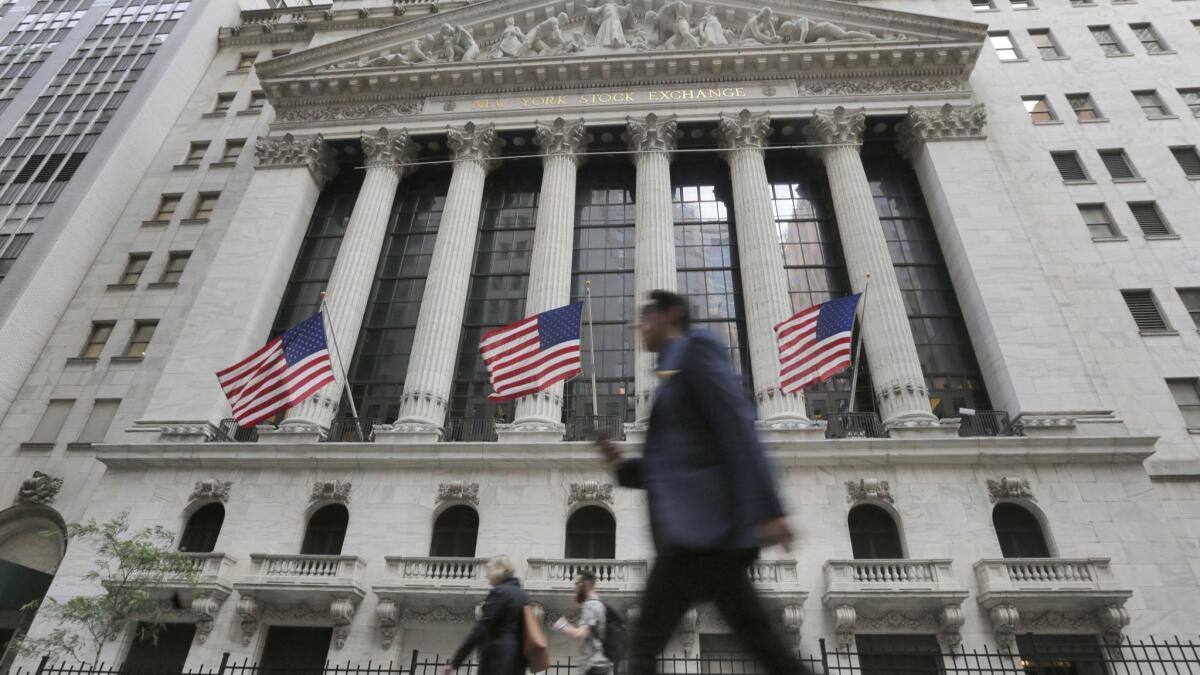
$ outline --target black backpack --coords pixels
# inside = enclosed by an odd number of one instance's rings
[[[605,608],[605,628],[602,643],[604,656],[614,664],[624,661],[629,645],[629,639],[627,630],[624,620],[619,612],[606,603],[602,603]]]

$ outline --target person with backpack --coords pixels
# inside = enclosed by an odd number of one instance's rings
[[[573,578],[576,601],[581,605],[580,620],[575,626],[565,617],[560,617],[554,625],[555,629],[571,638],[580,641],[580,675],[615,675],[615,661],[619,660],[619,656],[613,653],[617,648],[617,634],[623,635],[623,627],[619,625],[619,616],[601,601],[595,589],[596,577],[591,570],[581,570]]]
[[[655,661],[689,608],[697,603],[712,601],[745,647],[762,664],[769,675],[797,675],[810,672],[779,634],[748,573],[761,548],[776,545],[789,548],[793,537],[766,453],[756,434],[754,410],[730,366],[727,348],[708,332],[690,329],[688,301],[677,293],[655,289],[641,310],[638,328],[645,348],[657,354],[656,373],[658,380],[641,457],[623,457],[615,444],[603,437],[597,438],[598,450],[623,487],[646,490],[652,539],[658,554],[642,594],[640,619],[634,628],[629,657],[629,675],[655,675]]]

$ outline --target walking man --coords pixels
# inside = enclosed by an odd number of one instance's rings
[[[603,645],[606,628],[606,609],[595,590],[595,575],[589,570],[580,570],[573,579],[576,600],[581,606],[579,625],[573,625],[564,617],[560,617],[554,625],[555,629],[573,639],[581,641],[580,654],[580,675],[606,675],[612,671],[613,664],[605,655]]]
[[[754,429],[754,411],[730,368],[726,348],[708,333],[690,330],[687,301],[675,293],[656,289],[641,310],[638,328],[646,348],[658,354],[657,374],[659,378],[642,457],[623,458],[614,444],[602,438],[598,449],[615,472],[620,486],[647,490],[652,536],[658,555],[643,593],[641,616],[633,635],[629,661],[630,675],[655,675],[655,661],[687,610],[696,602],[713,601],[748,651],[765,667],[769,675],[795,675],[809,672],[779,636],[747,573],[762,546],[780,545],[788,549],[793,538],[774,484],[771,467]]]

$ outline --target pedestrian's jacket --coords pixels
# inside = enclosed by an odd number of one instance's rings
[[[657,366],[658,382],[642,457],[624,460],[617,468],[617,480],[622,486],[647,489],[653,539],[659,553],[699,550],[756,549],[760,544],[753,525],[785,514],[774,484],[770,464],[756,433],[754,410],[730,368],[726,348],[707,332],[691,331],[669,343],[660,353]]]
[[[457,669],[474,648],[479,654],[478,675],[525,675],[526,663],[523,651],[524,606],[528,603],[527,595],[516,578],[509,578],[496,586],[489,592],[482,609],[481,616],[453,656],[452,665]]]

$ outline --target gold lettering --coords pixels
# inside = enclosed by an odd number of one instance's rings
[[[744,88],[735,88],[735,93],[734,95],[738,97],[743,97],[745,96],[745,92]]]

